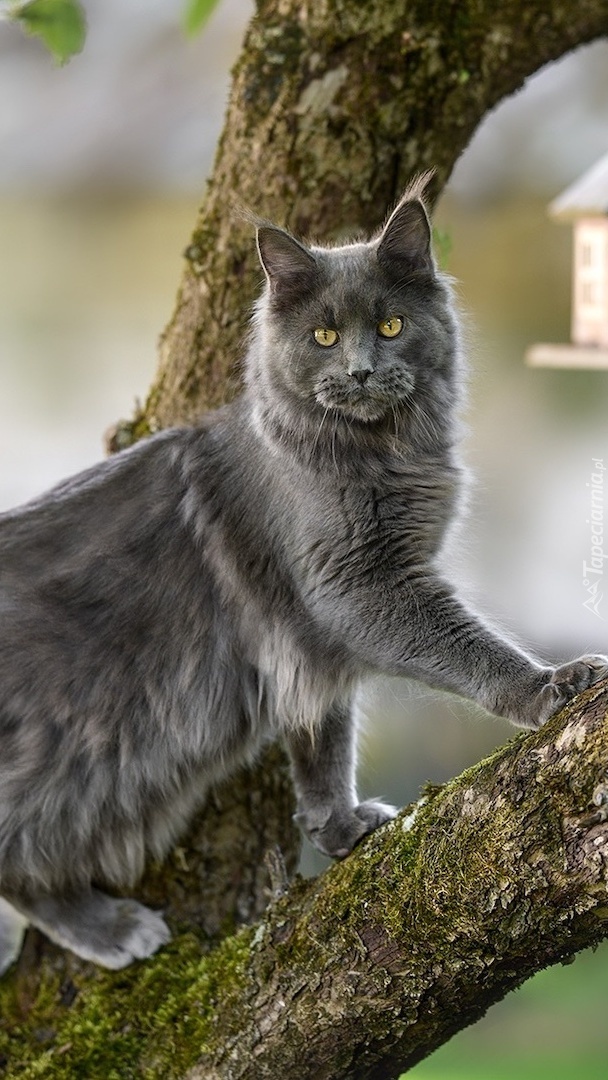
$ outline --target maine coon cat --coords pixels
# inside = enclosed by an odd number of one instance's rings
[[[63,483],[44,496],[0,518],[0,895],[0,971],[12,961],[26,920],[81,956],[114,969],[154,952],[170,935],[162,917],[134,901],[113,899],[98,887],[136,883],[147,854],[163,857],[211,785],[253,754],[265,738],[282,736],[291,757],[301,825],[320,851],[339,858],[396,812],[380,802],[357,802],[351,700],[360,681],[373,672],[408,676],[465,696],[522,727],[538,728],[570,698],[607,672],[606,656],[587,656],[557,668],[539,664],[484,623],[440,576],[434,563],[458,502],[457,411],[462,381],[457,319],[448,281],[434,268],[421,182],[410,187],[377,237],[333,248],[305,246],[272,224],[258,228],[258,247],[267,282],[256,309],[246,361],[246,386],[241,398],[189,428],[164,431]]]

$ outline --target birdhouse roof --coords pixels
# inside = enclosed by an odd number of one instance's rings
[[[565,220],[572,220],[580,216],[589,215],[608,215],[608,154],[606,154],[549,204],[549,213],[555,218]]]

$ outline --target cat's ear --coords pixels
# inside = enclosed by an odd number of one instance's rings
[[[278,299],[288,301],[297,299],[312,288],[317,277],[318,267],[313,255],[302,245],[285,231],[275,226],[263,225],[257,229],[257,247],[260,260],[268,280],[271,292]]]
[[[421,270],[433,272],[434,266],[431,248],[431,227],[424,205],[419,197],[410,188],[406,192],[386,223],[380,236],[377,252],[378,261],[388,270],[396,270],[400,273],[404,271]]]

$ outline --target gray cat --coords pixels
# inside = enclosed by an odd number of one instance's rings
[[[458,600],[434,563],[457,506],[460,478],[455,415],[462,384],[457,321],[448,282],[434,267],[420,181],[407,191],[380,234],[370,241],[332,248],[306,247],[272,224],[258,227],[258,248],[267,283],[254,315],[243,396],[189,428],[165,431],[90,469],[0,520],[0,893],[0,971],[12,961],[27,921],[84,958],[114,969],[151,954],[170,937],[162,917],[133,901],[111,898],[97,884],[123,887],[137,881],[147,855],[162,858],[210,787],[254,755],[263,740],[281,735],[289,749],[301,825],[319,850],[339,858],[396,812],[389,805],[357,801],[351,700],[359,682],[371,673],[409,676],[465,696],[522,727],[538,728],[570,698],[607,673],[606,656],[587,656],[558,668],[539,665]]]

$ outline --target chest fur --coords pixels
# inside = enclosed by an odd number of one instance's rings
[[[401,577],[408,567],[428,563],[438,552],[447,529],[456,514],[458,498],[458,472],[451,466],[433,466],[399,473],[367,482],[354,482],[321,486],[300,503],[298,528],[299,562],[301,572],[310,575],[311,583],[342,577],[350,586],[396,575]]]

